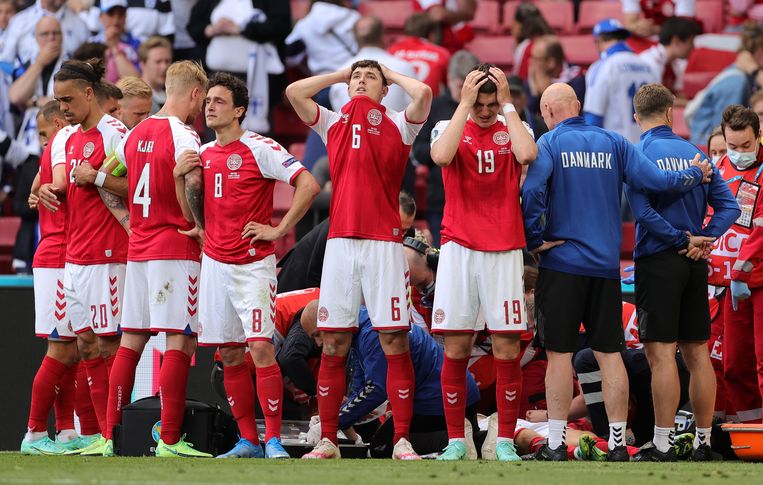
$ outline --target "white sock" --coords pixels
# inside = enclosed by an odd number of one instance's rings
[[[78,436],[75,430],[71,429],[66,429],[58,432],[56,436],[56,441],[60,443],[67,443],[77,438]]]
[[[452,438],[448,440],[449,445],[450,444],[454,442],[460,442],[464,444],[465,444],[465,438]]]
[[[24,440],[27,442],[33,442],[41,439],[49,435],[48,434],[47,432],[38,432],[28,431],[25,435]]]
[[[514,444],[514,439],[512,438],[501,437],[497,437],[496,439],[496,443],[507,442]]]
[[[710,446],[711,442],[710,441],[712,428],[696,428],[694,443],[693,445],[694,449],[700,448],[698,447],[704,444]]]
[[[549,419],[548,421],[549,427],[548,446],[552,449],[556,449],[565,444],[566,432],[566,428],[567,420]]]
[[[626,422],[615,422],[609,424],[609,432],[608,449],[611,450],[619,446],[625,446],[625,435],[627,424]]]
[[[653,444],[657,450],[663,453],[667,452],[673,444],[674,428],[662,428],[655,425],[654,430]]]

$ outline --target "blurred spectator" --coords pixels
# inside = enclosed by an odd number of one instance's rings
[[[750,108],[757,114],[762,126],[763,126],[763,90],[758,90],[750,97],[749,104]]]
[[[130,32],[126,31],[127,0],[101,0],[101,12],[99,17],[104,30],[93,37],[91,41],[106,44],[105,58],[106,64],[105,80],[114,83],[124,76],[138,76],[138,57],[137,53],[140,43]]]
[[[706,140],[713,128],[720,124],[723,111],[728,106],[734,104],[746,105],[753,91],[763,85],[763,28],[758,25],[747,25],[741,35],[741,49],[735,62],[717,75],[687,106],[685,112],[685,118],[691,130],[691,141],[695,144],[701,144]]]
[[[514,62],[512,74],[520,76],[524,80],[528,79],[529,70],[529,66],[533,42],[538,37],[555,33],[548,24],[537,7],[531,3],[521,3],[517,8],[514,15],[514,21],[511,26],[511,34],[517,40],[517,45],[514,54]]]
[[[622,0],[624,25],[627,29],[639,37],[649,37],[659,33],[661,24],[668,18],[674,16],[695,18],[696,8],[696,0]]]
[[[125,2],[127,10],[126,15],[126,30],[141,43],[148,38],[155,35],[170,37],[175,34],[175,25],[172,6],[170,0],[130,0]],[[82,11],[80,15],[93,33],[99,33],[103,31],[103,26],[99,18],[104,3],[109,4],[109,0],[95,0],[91,8]]]
[[[565,54],[561,44],[556,36],[546,35],[536,38],[533,42],[527,80],[529,88],[528,106],[532,113],[540,115],[540,98],[545,89],[553,83],[562,82],[569,84],[575,92],[579,100],[584,104],[586,83],[583,70],[578,66],[568,64],[565,59]]]
[[[129,130],[133,128],[144,119],[148,118],[151,113],[153,96],[151,87],[142,79],[135,77],[124,77],[115,85],[121,91],[122,97],[119,101],[119,118]]]
[[[35,28],[39,19],[45,15],[54,16],[60,22],[63,35],[63,41],[62,48],[64,56],[68,58],[78,47],[88,39],[89,33],[85,24],[76,13],[67,7],[64,0],[37,0],[34,4],[15,15],[11,20],[5,35],[5,41],[0,52],[0,62],[5,62],[13,65],[17,62],[24,64],[35,58],[37,53],[37,44],[35,40]]]
[[[65,58],[62,53],[62,33],[59,21],[54,16],[43,16],[37,23],[35,30],[35,40],[38,47],[38,52],[34,60],[16,66],[13,73],[13,82],[8,90],[9,100],[23,116],[19,130],[18,141],[26,147],[31,154],[39,155],[40,151],[36,122],[39,108],[49,101],[53,95],[53,75],[57,72]]]
[[[150,113],[153,114],[159,111],[163,106],[166,100],[165,85],[166,72],[169,66],[172,62],[172,47],[170,43],[165,37],[155,36],[148,39],[142,43],[138,51],[139,60],[140,60],[141,79],[149,85],[152,91],[153,104]]]
[[[12,254],[13,258],[12,265],[14,272],[18,274],[32,274],[32,262],[37,240],[37,232],[38,212],[30,208],[28,201],[34,180],[39,170],[39,156],[30,154],[25,161],[17,167],[14,182],[15,186],[13,200],[14,214],[21,218],[21,225],[17,233]],[[32,124],[37,127],[38,122],[36,118]],[[35,117],[39,114],[39,110],[35,110]],[[36,145],[40,146],[39,138]]]
[[[404,29],[406,36],[400,39],[394,44],[388,48],[389,52],[411,64],[415,70],[417,79],[427,84],[432,90],[434,96],[439,96],[441,85],[445,85],[447,78],[447,68],[450,57],[450,53],[444,48],[433,43],[435,35],[436,25],[426,13],[416,13],[407,19]]]
[[[0,52],[2,51],[5,40],[5,37],[11,18],[16,14],[17,10],[16,6],[13,0],[0,0]]]
[[[198,44],[206,46],[205,63],[212,71],[226,71],[246,79],[250,101],[242,127],[261,133],[269,133],[269,106],[281,102],[286,81],[282,61],[284,54],[284,42],[291,29],[290,3],[285,1],[251,0],[212,0],[199,2],[194,6],[188,28],[191,35]]]
[[[477,6],[477,0],[413,0],[415,11],[424,11],[437,24],[437,30],[435,36],[435,42],[441,45],[453,53],[462,48],[474,38],[474,33],[468,22],[474,19]]]
[[[659,79],[647,63],[634,53],[624,42],[629,33],[620,22],[614,19],[604,19],[594,27],[593,33],[600,58],[590,68],[586,75],[586,97],[583,105],[584,117],[588,123],[609,130],[615,131],[635,144],[640,138],[641,132],[633,116],[633,98],[641,85],[652,83],[659,83]]]
[[[95,96],[100,107],[105,113],[118,119],[121,117],[120,109],[120,105],[119,103],[123,96],[119,88],[110,82],[102,81],[95,87]]]
[[[522,79],[517,76],[511,76],[507,77],[512,103],[519,115],[521,120],[528,124],[533,130],[534,137],[536,140],[545,133],[548,132],[548,128],[540,115],[534,113],[529,109],[528,102],[528,97]]]
[[[683,78],[686,67],[687,60],[693,49],[694,38],[702,33],[702,29],[699,23],[693,19],[678,17],[670,17],[665,20],[660,28],[659,43],[640,53],[639,56],[649,64],[657,76],[661,79],[661,83],[675,94],[679,93],[683,88]]]
[[[404,75],[415,78],[416,74],[411,64],[391,54],[384,49],[384,27],[381,21],[377,17],[364,16],[359,19],[353,28],[353,32],[359,49],[355,56],[346,62],[346,67],[356,61],[367,59],[376,60],[390,69]],[[411,99],[399,85],[389,85],[389,90],[381,103],[388,108],[397,112],[404,111]],[[331,86],[330,91],[330,98],[333,111],[340,112],[342,107],[349,102],[348,85],[342,83]]]
[[[171,0],[175,32],[173,40],[173,58],[177,60],[193,60],[203,58],[203,50],[196,43],[189,33],[188,26],[193,8],[198,0]]]
[[[430,153],[431,141],[431,132],[438,121],[451,119],[461,99],[461,91],[466,75],[480,62],[478,58],[468,51],[462,50],[453,54],[448,65],[447,89],[439,96],[433,100],[429,116],[415,140],[411,151],[417,161],[429,167],[429,173],[426,216],[432,236],[432,245],[439,248],[441,225],[445,200],[441,169],[432,161]]]
[[[763,20],[763,0],[728,0],[728,16],[726,22],[726,31],[740,31],[745,23],[750,20],[759,21]]]
[[[727,148],[724,136],[720,126],[718,126],[713,129],[708,139],[707,146],[707,153],[711,156],[713,164],[716,164],[727,152]]]

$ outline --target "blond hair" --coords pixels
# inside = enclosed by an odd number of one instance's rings
[[[127,76],[129,77],[124,77],[117,82],[117,87],[121,90],[123,97],[128,98],[135,97],[147,99],[152,99],[153,93],[151,87],[146,82],[139,78],[134,76]]]
[[[167,71],[165,85],[166,91],[168,95],[177,94],[183,94],[195,87],[199,87],[205,90],[208,81],[207,76],[201,64],[197,61],[184,60],[172,63]]]
[[[145,40],[140,46],[138,50],[138,55],[140,62],[144,63],[147,61],[149,53],[152,49],[157,48],[165,48],[171,51],[172,47],[171,43],[164,37],[160,36],[152,36]]]

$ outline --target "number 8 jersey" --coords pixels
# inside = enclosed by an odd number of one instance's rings
[[[445,195],[445,204],[442,223],[442,243],[453,241],[469,249],[480,251],[508,251],[525,247],[525,239],[519,191],[522,167],[514,158],[510,136],[504,118],[499,115],[496,122],[488,128],[482,128],[469,118],[466,123],[455,157],[451,164],[443,168],[442,173]],[[431,143],[435,143],[444,132],[450,120],[437,122],[432,132]],[[532,130],[525,124],[531,135]]]
[[[200,250],[198,244],[189,237],[178,233],[178,229],[189,230],[195,225],[185,219],[176,197],[173,169],[183,151],[190,150],[198,153],[200,146],[199,138],[195,131],[175,117],[152,116],[138,124],[123,140],[117,149],[117,157],[127,168],[131,234],[129,240],[128,261],[171,260],[187,260],[200,261]]]

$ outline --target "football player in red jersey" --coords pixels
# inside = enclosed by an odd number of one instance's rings
[[[186,178],[185,192],[195,219],[205,232],[204,255],[201,272],[199,341],[201,345],[219,346],[224,369],[224,382],[228,400],[239,427],[241,439],[231,450],[218,458],[289,458],[280,441],[283,389],[280,369],[275,359],[273,340],[275,334],[276,298],[275,240],[285,235],[304,215],[320,189],[313,176],[284,148],[271,139],[240,128],[250,101],[244,81],[226,73],[218,73],[211,79],[206,100],[206,123],[215,131],[216,140],[201,147],[201,167],[196,163],[191,173],[202,177]],[[276,228],[271,225],[274,186],[277,179],[296,188],[292,205]],[[260,445],[254,411],[254,390],[249,370],[244,358],[246,344],[250,350],[256,369],[257,393],[266,421],[265,451]],[[179,166],[177,172],[186,172],[187,168]]]
[[[323,267],[318,324],[324,338],[323,353],[318,381],[318,404],[323,437],[314,450],[304,457],[322,459],[340,457],[337,441],[338,412],[345,392],[345,361],[352,339],[351,331],[358,329],[358,315],[361,299],[365,299],[371,320],[379,335],[388,365],[386,389],[394,414],[395,430],[393,459],[419,459],[408,440],[414,392],[414,376],[408,345],[409,316],[408,305],[408,269],[402,246],[398,194],[412,142],[429,114],[432,96],[431,89],[425,84],[392,71],[375,61],[361,60],[346,69],[297,81],[287,88],[286,93],[300,118],[321,136],[327,147],[332,185],[329,232]],[[347,83],[351,100],[337,113],[320,106],[311,99],[322,89],[341,82]],[[393,112],[379,103],[387,93],[389,83],[398,84],[413,99],[404,112]]]
[[[54,77],[54,93],[67,122],[80,125],[65,144],[65,157],[52,160],[54,174],[58,165],[63,164],[70,169],[66,199],[69,208],[67,216],[67,238],[63,284],[68,314],[74,331],[77,335],[80,354],[87,371],[91,397],[102,433],[106,425],[106,403],[108,392],[108,373],[119,342],[121,315],[121,304],[129,225],[126,208],[121,198],[126,195],[126,180],[106,172],[116,147],[127,130],[121,122],[103,112],[96,99],[96,92],[103,74],[103,61],[94,59],[87,61],[66,61]],[[72,451],[87,455],[101,453],[104,441],[101,437],[84,449]]]
[[[449,443],[439,460],[461,460],[468,456],[464,440],[464,414],[466,402],[465,372],[471,352],[474,333],[486,327],[491,334],[496,373],[496,397],[498,412],[498,430],[494,458],[504,461],[520,461],[513,440],[521,399],[520,335],[526,330],[527,323],[522,278],[524,268],[522,250],[525,244],[519,189],[523,166],[531,163],[538,154],[531,129],[522,122],[512,103],[507,78],[501,70],[491,64],[480,64],[467,75],[462,91],[461,101],[451,120],[439,122],[433,130],[431,156],[436,165],[442,166],[446,200],[442,225],[442,241],[434,303],[432,332],[444,334],[445,346],[442,383],[443,402],[449,433]]]
[[[121,420],[123,406],[128,404],[133,387],[136,367],[151,333],[165,332],[167,342],[159,377],[161,402],[161,436],[156,448],[156,456],[163,457],[185,456],[206,457],[212,456],[196,450],[180,436],[185,407],[186,389],[191,358],[196,348],[198,290],[200,249],[195,237],[193,217],[176,196],[177,182],[174,173],[177,164],[187,160],[197,161],[200,143],[197,133],[188,125],[201,111],[206,91],[207,76],[200,65],[189,60],[172,64],[167,73],[167,102],[160,112],[136,125],[117,148],[116,158],[126,167],[132,232],[129,243],[122,343],[118,351],[111,376],[104,455],[113,455],[112,430]]]

